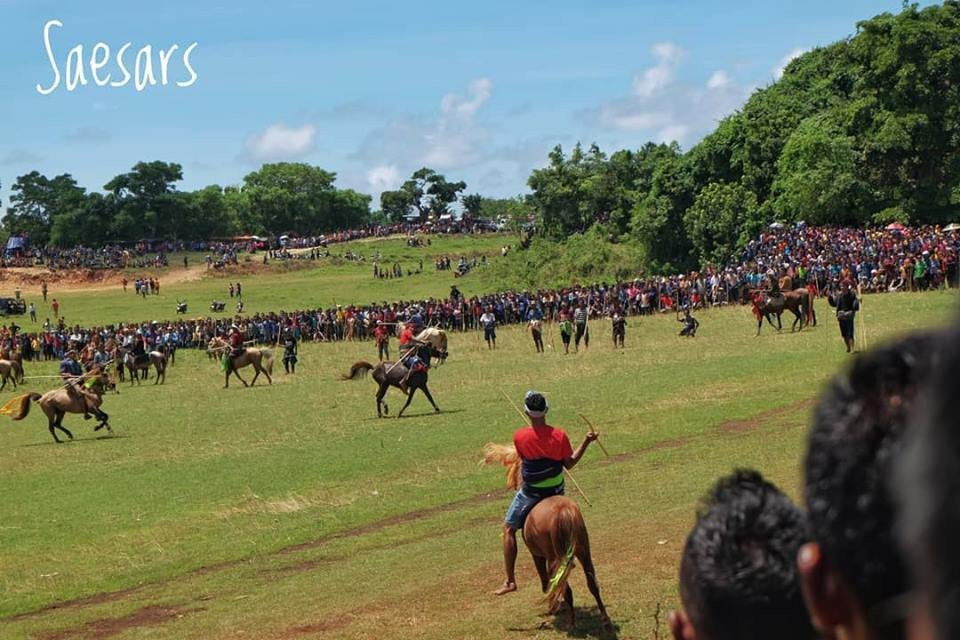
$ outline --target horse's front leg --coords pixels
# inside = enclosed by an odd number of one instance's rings
[[[241,377],[236,369],[235,368],[232,372],[244,385],[245,387],[249,387],[248,383]]]

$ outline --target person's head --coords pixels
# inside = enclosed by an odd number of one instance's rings
[[[956,400],[960,395],[960,332],[955,331],[945,338],[940,360],[933,370],[918,400],[904,454],[897,463],[896,486],[898,501],[898,532],[902,547],[908,556],[917,589],[911,636],[915,640],[943,639],[960,637],[960,595],[955,587],[960,583],[960,558],[956,551],[960,530],[960,432],[957,428]]]
[[[545,422],[545,416],[549,409],[549,407],[545,397],[539,392],[530,390],[526,394],[524,400],[524,409],[526,414],[530,417],[534,424],[541,424]]]
[[[719,479],[698,508],[696,522],[687,539],[680,565],[680,585],[682,608],[671,617],[671,631],[676,640],[734,640],[746,638],[775,638],[787,640],[807,640],[815,637],[801,594],[796,568],[796,555],[806,536],[804,515],[781,491],[754,470],[738,470],[728,476]]]
[[[811,541],[801,549],[798,560],[806,601],[815,625],[824,632],[842,629],[849,638],[898,639],[904,637],[902,603],[909,586],[904,562],[894,537],[895,509],[888,481],[903,444],[903,436],[914,402],[917,386],[926,375],[938,344],[935,333],[914,334],[859,356],[850,369],[835,377],[823,392],[816,407],[805,462],[805,495]]]

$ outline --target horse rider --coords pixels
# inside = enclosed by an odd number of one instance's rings
[[[78,360],[76,351],[70,350],[65,353],[64,359],[60,362],[59,371],[60,376],[65,382],[65,387],[69,395],[84,402],[84,418],[89,420],[91,410],[95,410],[99,399],[82,385],[83,371],[82,367]],[[94,369],[99,372],[99,367]]]
[[[403,394],[408,392],[407,384],[410,376],[415,370],[424,370],[429,368],[429,361],[419,357],[419,348],[425,344],[414,337],[422,330],[422,321],[419,314],[414,314],[406,324],[399,338],[399,348],[402,354],[412,350],[411,354],[407,356],[401,355],[407,372],[398,384]]]
[[[521,461],[522,485],[516,494],[506,514],[503,529],[503,549],[506,579],[503,585],[495,591],[496,596],[516,591],[515,566],[517,553],[516,530],[522,529],[526,517],[534,506],[542,499],[564,493],[564,469],[571,469],[579,462],[590,443],[599,436],[593,431],[587,433],[581,445],[574,451],[565,430],[547,424],[545,416],[549,408],[546,400],[540,392],[528,391],[524,400],[524,411],[531,421],[530,425],[519,429],[514,433],[513,442]]]
[[[243,336],[236,324],[232,324],[230,327],[227,341],[230,348],[224,355],[226,367],[232,364],[232,359],[244,354],[244,343]]]

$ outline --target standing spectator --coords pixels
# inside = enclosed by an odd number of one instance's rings
[[[44,279],[41,284],[41,290],[43,301],[45,302],[47,301],[48,287],[47,283]]]
[[[237,282],[235,288],[237,297],[242,297],[241,284],[242,283]]]
[[[493,312],[493,307],[489,306],[484,314],[480,318],[480,322],[484,330],[484,337],[488,345],[488,349],[496,349],[496,331],[497,319]]]
[[[378,357],[380,361],[389,360],[389,348],[390,328],[381,320],[376,321],[376,327],[374,334],[378,350]]]
[[[611,318],[612,326],[613,344],[615,348],[619,347],[624,349],[624,344],[626,323],[626,319],[616,310]]]
[[[589,334],[587,325],[588,315],[585,304],[582,298],[574,312],[574,323],[576,327],[575,342],[575,351],[578,352],[581,339],[583,339],[585,350],[589,345]]]
[[[831,307],[835,307],[841,336],[846,346],[847,353],[853,352],[855,344],[854,333],[854,320],[856,312],[859,311],[859,301],[853,291],[849,280],[842,280],[841,285],[841,294],[828,296],[828,302]]]
[[[286,374],[295,373],[295,366],[298,360],[297,356],[298,352],[298,348],[297,341],[290,328],[284,329],[284,351],[283,362]]]
[[[559,330],[564,348],[564,353],[565,355],[569,353],[569,347],[573,330],[573,326],[566,310],[560,312]]]
[[[29,312],[30,318],[32,323],[36,323],[37,319],[36,313],[36,309],[35,304],[31,302],[29,306]]]
[[[542,323],[543,315],[538,307],[534,306],[527,312],[528,325],[535,344],[535,348],[538,353],[544,353],[544,346],[542,338]]]
[[[229,288],[229,295],[232,299],[234,296],[234,287],[233,283],[230,283]]]
[[[59,319],[60,303],[54,298],[51,303],[51,307],[55,317],[55,319]]]

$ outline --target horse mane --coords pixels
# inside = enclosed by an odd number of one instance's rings
[[[518,490],[522,484],[521,467],[521,460],[513,444],[505,445],[494,443],[487,443],[484,447],[484,456],[480,464],[492,464],[499,463],[507,468],[506,475],[506,485],[508,489]]]

